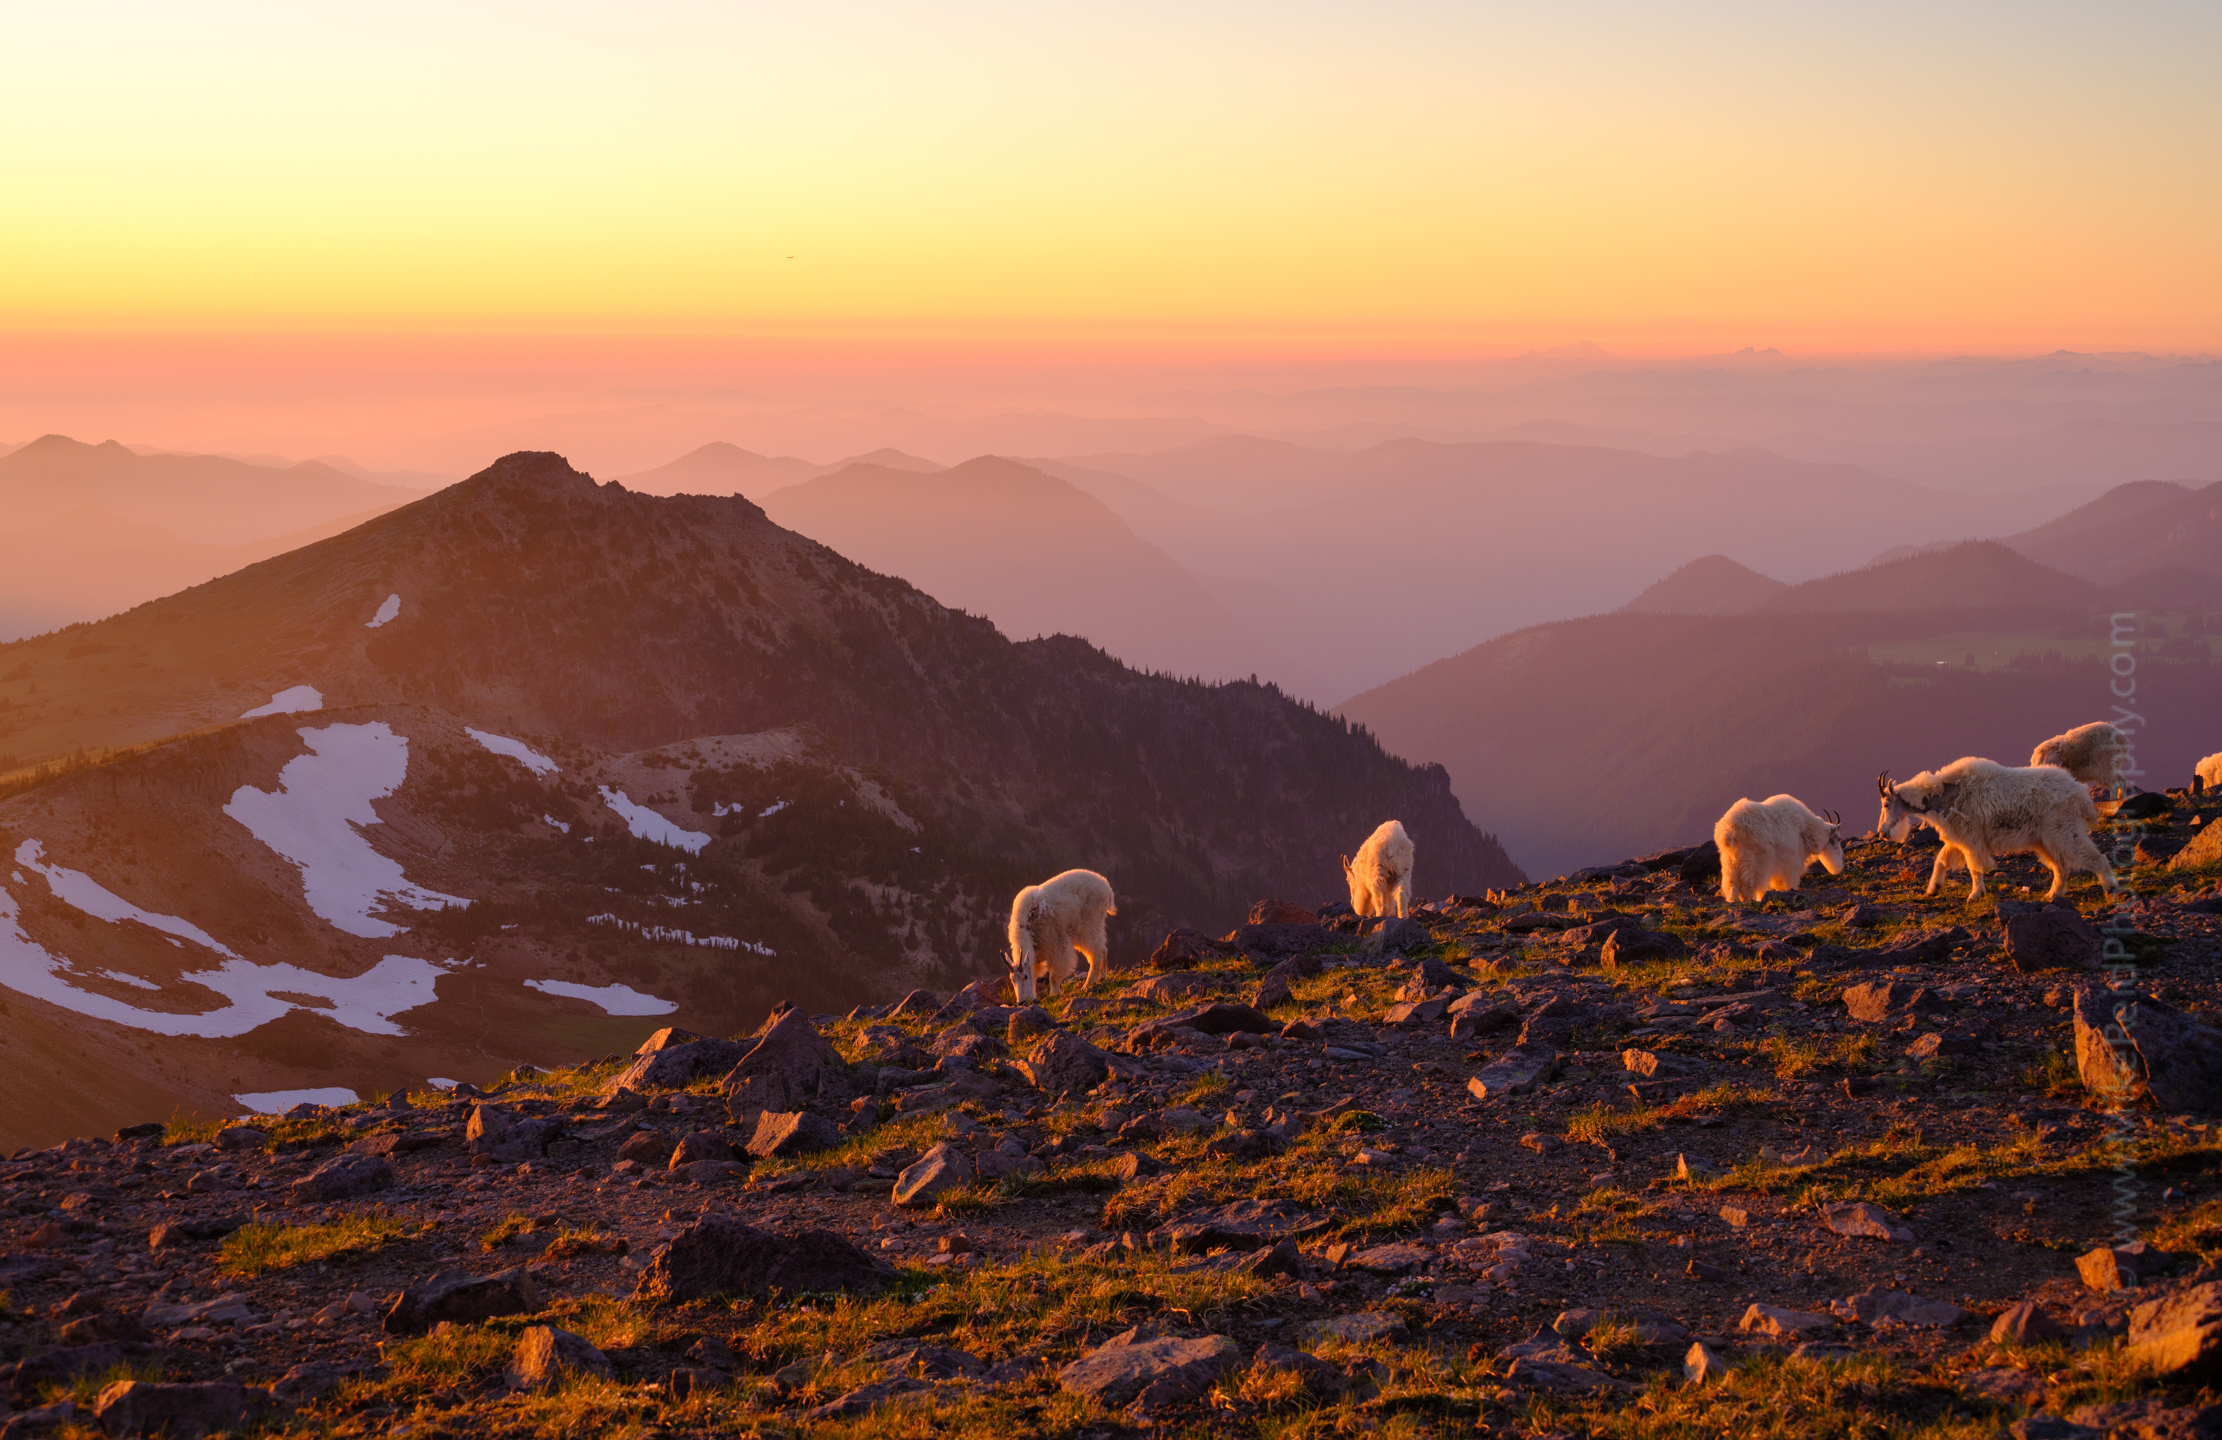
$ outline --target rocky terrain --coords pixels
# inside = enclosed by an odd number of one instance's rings
[[[244,1123],[143,1125],[9,1157],[0,1184],[13,1227],[0,1258],[3,1435],[238,1429],[335,1435],[1344,1433],[1546,1435],[2203,1436],[2222,1431],[2213,1385],[2222,1371],[2222,1031],[2222,854],[2194,796],[2124,805],[2102,838],[2140,856],[2114,906],[2085,879],[2057,906],[2031,899],[2037,866],[2008,860],[1986,899],[1923,894],[1931,852],[1854,841],[1848,872],[1760,904],[1722,905],[1704,848],[1439,903],[1387,926],[1271,901],[1221,939],[1185,929],[1105,989],[1014,1009],[981,984],[830,1015],[784,1007],[733,1040],[665,1028],[595,1063]]]

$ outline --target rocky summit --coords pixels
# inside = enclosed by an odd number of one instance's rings
[[[2042,871],[2008,860],[1984,900],[1922,895],[1932,852],[1854,841],[1846,874],[1754,904],[1722,904],[1700,849],[1424,906],[1404,925],[1263,902],[1256,925],[1169,938],[1154,973],[1008,1007],[983,984],[825,1015],[785,1008],[725,1039],[665,1028],[598,1062],[230,1124],[149,1123],[11,1156],[0,1175],[12,1227],[0,1260],[0,1433],[427,1435],[1252,1434],[2204,1436],[2222,1432],[2221,1093],[2214,1085],[2222,894],[2199,856],[2133,867],[2117,904],[2080,881],[2041,944],[2025,941]],[[2191,823],[2188,795],[2133,822],[2146,836]]]

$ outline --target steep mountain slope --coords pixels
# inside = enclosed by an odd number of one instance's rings
[[[0,545],[9,562],[0,572],[0,640],[9,640],[107,616],[143,602],[349,529],[392,507],[339,518],[295,534],[222,545],[186,541],[163,528],[127,520],[95,505],[0,523]]]
[[[329,1083],[360,1090],[413,1077],[596,1053],[612,1045],[608,1014],[650,1014],[720,1032],[779,997],[826,1008],[998,970],[1003,916],[1016,886],[1074,864],[1104,870],[1121,893],[1114,953],[1131,962],[1175,920],[1226,926],[1258,895],[1326,898],[1341,888],[1334,857],[1391,814],[1415,833],[1428,892],[1485,887],[1518,878],[1502,850],[1464,819],[1440,767],[1409,768],[1345,725],[1256,684],[1209,686],[1136,673],[1072,638],[1022,643],[779,526],[742,498],[639,496],[529,453],[351,531],[97,624],[0,647],[0,744],[31,769],[0,779],[0,842],[17,863],[0,874],[0,1037],[25,1054],[100,1048],[114,1063],[81,1105],[118,1107],[151,1084],[195,1100]]]
[[[366,481],[315,461],[279,468],[208,455],[137,454],[113,440],[90,446],[60,435],[46,435],[0,458],[0,522],[16,522],[94,506],[137,524],[158,526],[190,544],[228,544],[296,533],[346,517],[383,510],[417,497],[422,492]]]
[[[2006,538],[2008,546],[2043,563],[2100,584],[2112,584],[2158,569],[2182,568],[2222,577],[2222,481],[2200,486],[2160,481],[2144,481],[2120,486],[2052,521]]]
[[[1646,589],[1621,609],[1628,612],[1710,615],[1744,613],[1756,609],[1790,589],[1788,585],[1743,566],[1724,555],[1714,554],[1689,562]]]
[[[2096,602],[2096,586],[2038,563],[1999,542],[1972,541],[1806,582],[1776,595],[1760,608],[1777,613],[2032,608],[2079,612]]]
[[[903,576],[947,605],[985,616],[1014,638],[1056,633],[1080,636],[1136,667],[1215,679],[1272,670],[1273,654],[1188,572],[1157,548],[1139,539],[1109,507],[1072,485],[1014,461],[983,456],[931,475],[863,464],[771,494],[762,502],[771,518],[875,570]]]

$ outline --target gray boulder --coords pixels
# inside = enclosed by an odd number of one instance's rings
[[[544,1391],[554,1388],[567,1378],[583,1375],[607,1379],[614,1373],[610,1361],[600,1350],[580,1336],[566,1330],[547,1326],[528,1327],[520,1336],[507,1371],[507,1385],[513,1391]]]
[[[759,1116],[755,1132],[746,1144],[748,1154],[760,1158],[793,1155],[831,1147],[841,1143],[843,1136],[835,1124],[821,1116],[807,1111],[781,1112],[766,1111]]]
[[[289,1194],[296,1202],[321,1203],[358,1197],[391,1188],[395,1177],[390,1163],[384,1157],[355,1153],[337,1155],[290,1185]]]
[[[241,1384],[226,1380],[185,1383],[161,1383],[138,1380],[120,1380],[101,1390],[93,1410],[102,1427],[113,1437],[159,1435],[179,1440],[243,1428],[248,1416],[249,1394]]]
[[[2073,1024],[2079,1074],[2086,1088],[2103,1099],[2126,1101],[2144,1091],[2163,1111],[2211,1114],[2222,1108],[2222,1032],[2160,1001],[2132,993],[2112,995],[2079,987],[2074,1000]]]
[[[1034,1087],[1050,1094],[1061,1094],[1087,1091],[1102,1083],[1110,1074],[1109,1060],[1102,1050],[1085,1040],[1066,1032],[1057,1031],[1040,1041],[1018,1066]]]
[[[484,1276],[452,1271],[437,1273],[420,1286],[405,1288],[383,1320],[384,1331],[395,1334],[419,1334],[444,1320],[466,1324],[502,1316],[533,1313],[542,1308],[543,1298],[538,1286],[522,1268],[515,1268]]]
[[[972,1184],[978,1178],[973,1160],[946,1142],[936,1144],[898,1176],[892,1191],[892,1202],[899,1207],[913,1207],[929,1205],[943,1193]]]
[[[729,1070],[748,1049],[743,1043],[707,1038],[693,1038],[664,1044],[639,1055],[629,1067],[602,1085],[602,1091],[613,1093],[621,1089],[647,1090],[684,1088],[700,1078]],[[692,1032],[664,1031],[658,1035],[683,1036]]]
[[[1240,1363],[1240,1347],[1226,1335],[1209,1335],[1193,1339],[1166,1337],[1143,1339],[1137,1330],[1126,1331],[1058,1371],[1059,1386],[1066,1392],[1084,1396],[1108,1408],[1122,1408],[1131,1404],[1147,1409],[1192,1399],[1208,1390],[1217,1379]]]
[[[893,1280],[893,1270],[836,1233],[814,1230],[785,1234],[764,1230],[726,1216],[710,1216],[687,1227],[673,1240],[657,1248],[635,1291],[635,1298],[689,1301],[719,1294],[742,1295],[829,1293],[875,1294]]]
[[[755,1116],[762,1111],[810,1111],[836,1119],[845,1117],[851,1090],[847,1065],[804,1013],[790,1009],[771,1020],[754,1043],[734,1064],[726,1079],[727,1104],[734,1122],[753,1130]]]
[[[2095,968],[2102,962],[2103,945],[2097,930],[2071,905],[2064,902],[2045,904],[2004,901],[1997,907],[2004,920],[2006,954],[2018,972],[2029,973],[2054,969]]]

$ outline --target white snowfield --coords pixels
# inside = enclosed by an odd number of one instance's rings
[[[337,1087],[326,1087],[313,1089],[237,1094],[231,1097],[254,1114],[279,1115],[298,1104],[305,1103],[329,1107],[336,1107],[354,1103],[359,1098],[353,1090]]]
[[[557,763],[514,739],[466,727],[466,733],[490,752],[517,760],[536,776],[559,771]]]
[[[322,709],[323,698],[318,690],[309,685],[298,685],[276,692],[267,704],[242,713],[241,718],[253,718],[281,714],[313,712]]]
[[[710,843],[712,837],[706,833],[687,830],[658,813],[634,802],[623,792],[605,785],[598,787],[605,804],[625,820],[630,831],[635,837],[697,854]]]
[[[698,936],[688,931],[658,926],[651,926],[618,917],[613,912],[588,916],[586,923],[609,926],[635,933],[650,941],[698,947],[748,951],[765,956],[773,956],[777,953],[767,945],[726,936],[710,935]]]
[[[469,905],[468,899],[426,890],[407,881],[400,864],[376,851],[359,828],[381,824],[371,802],[392,793],[407,776],[408,741],[383,722],[300,728],[311,753],[286,762],[274,793],[242,785],[223,809],[263,843],[301,868],[306,901],[315,913],[347,934],[380,939],[403,933],[404,928],[373,917],[370,910],[386,899],[421,910]]]
[[[136,922],[171,936],[187,940],[234,960],[242,958],[198,927],[182,919],[143,910],[111,892],[81,872],[42,863],[43,843],[31,838],[18,846],[14,856],[18,865],[43,877],[54,896],[85,914],[113,923]],[[134,984],[148,983],[131,979]]]
[[[401,598],[398,593],[392,593],[381,604],[373,618],[366,623],[366,628],[379,628],[398,617],[401,606]]]
[[[436,1000],[435,983],[444,970],[426,960],[390,954],[364,974],[351,978],[326,976],[288,964],[260,965],[235,957],[210,970],[184,972],[179,982],[212,991],[226,1002],[220,1009],[197,1011],[154,1010],[81,988],[74,979],[108,975],[105,970],[81,970],[66,958],[51,954],[23,932],[17,901],[11,892],[0,886],[0,985],[76,1013],[158,1035],[236,1038],[299,1007],[328,1015],[339,1023],[370,1034],[399,1035],[406,1033],[391,1017]],[[132,978],[134,986],[162,991],[171,989]],[[178,993],[176,1000],[201,1004],[203,997]]]
[[[615,1016],[642,1016],[668,1014],[679,1009],[676,1004],[619,984],[596,987],[573,982],[546,980],[527,980],[524,985],[545,993],[586,1001],[599,1007],[607,1014]]]

